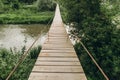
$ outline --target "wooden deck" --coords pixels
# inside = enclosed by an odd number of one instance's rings
[[[42,49],[40,55],[39,55],[37,60],[31,73],[29,77],[29,80],[87,80],[81,65],[79,61],[75,51],[71,42],[69,39],[67,34],[63,23],[61,17],[60,12],[58,4],[57,6],[54,19],[50,29],[49,32],[48,37],[43,46],[42,45]]]

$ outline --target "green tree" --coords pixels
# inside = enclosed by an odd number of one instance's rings
[[[0,0],[0,8],[4,8],[2,7],[4,6],[2,0]]]
[[[31,4],[36,1],[38,0],[19,0],[19,2],[26,3],[27,4]]]
[[[54,4],[52,0],[37,0],[37,10],[40,11],[44,11],[48,10],[49,11],[50,10],[51,11],[55,10],[55,2]]]
[[[19,9],[20,6],[18,0],[14,0],[16,1],[11,2],[12,8],[15,9]]]
[[[71,33],[80,38],[82,42],[86,45],[88,49],[92,54],[96,60],[103,70],[107,75],[110,79],[111,80],[119,80],[120,78],[118,75],[118,73],[120,73],[119,65],[120,61],[118,56],[120,56],[119,52],[120,52],[119,46],[120,44],[120,30],[116,28],[116,27],[113,23],[112,25],[112,21],[110,17],[110,16],[101,11],[101,6],[102,8],[101,1],[102,0],[70,0],[72,1],[64,0],[59,0],[59,2],[66,10],[66,14],[67,12],[66,18],[68,23],[73,23],[76,28],[76,31],[72,30]],[[93,64],[90,60],[88,56],[88,55],[83,54],[86,53],[82,47],[81,47],[79,43],[77,43],[75,48],[79,56],[86,74],[90,80],[102,80],[104,79],[101,74],[96,72],[98,70],[95,66],[91,65]],[[92,67],[90,71],[89,68],[91,67]],[[96,76],[99,75],[101,76]],[[88,61],[90,62],[87,62]],[[89,66],[86,66],[87,65]]]

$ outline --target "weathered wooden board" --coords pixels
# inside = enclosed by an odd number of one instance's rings
[[[57,6],[54,19],[50,29],[47,37],[48,37],[42,47],[41,53],[40,53],[29,77],[29,80],[87,80],[86,76],[85,75],[82,67],[78,58],[71,42],[68,36],[63,23],[61,17],[59,9],[59,8],[58,4]]]
[[[31,77],[30,75],[29,80],[87,80],[85,77],[84,73],[33,73],[35,72],[31,73]]]

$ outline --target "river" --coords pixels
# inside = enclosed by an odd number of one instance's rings
[[[35,45],[35,46],[40,45],[42,45],[44,42],[47,36],[46,35],[47,31],[48,33],[49,28],[48,26],[39,24],[21,25],[23,24],[19,25],[21,24],[17,25],[13,25],[12,24],[8,25],[0,25],[0,48],[13,49],[17,50],[21,50],[25,45],[27,49],[30,45],[31,45],[38,35],[39,34],[41,35],[39,39]]]

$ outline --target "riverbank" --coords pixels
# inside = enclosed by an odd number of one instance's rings
[[[43,44],[45,39],[46,39],[46,35],[49,29],[49,26],[41,24],[9,24],[5,25],[0,25],[0,48],[4,48],[9,49],[11,48],[17,50],[17,51],[22,49],[23,46],[26,46],[26,48],[29,48],[34,41],[38,35],[42,35],[39,37],[39,39],[35,45],[36,46],[41,45]]]
[[[35,12],[28,10],[20,9],[22,10],[16,10],[18,11],[5,13],[0,14],[0,24],[37,24],[35,23],[40,24],[46,24],[53,18],[54,14],[55,13],[51,11],[39,12]]]
[[[5,80],[13,68],[18,62],[18,61],[23,54],[24,50],[19,51],[15,53],[13,52],[15,51],[4,49],[0,49],[0,65],[1,63],[0,68],[0,80]],[[24,63],[21,63],[15,72],[10,79],[11,80],[28,80],[29,74],[30,74],[33,67],[37,58],[38,54],[40,53],[41,47],[42,46],[37,46],[39,47],[35,47],[31,49],[31,50],[24,61],[22,62]]]

